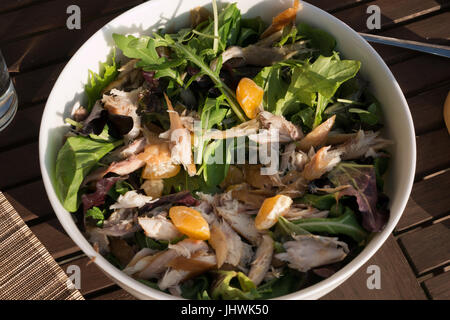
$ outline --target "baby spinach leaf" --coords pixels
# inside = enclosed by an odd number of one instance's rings
[[[257,291],[259,295],[258,299],[270,299],[285,295],[293,292],[297,290],[303,286],[305,282],[306,278],[306,274],[297,272],[286,267],[283,271],[281,276],[268,281],[257,288]]]
[[[207,290],[209,289],[209,279],[204,275],[195,278],[189,281],[185,282],[180,285],[181,292],[181,296],[186,299],[210,300]]]
[[[122,141],[109,142],[97,140],[93,140],[87,137],[80,136],[69,137],[66,142],[60,150],[57,157],[55,174],[56,178],[56,184],[55,188],[59,198],[66,209],[70,212],[75,212],[78,208],[80,201],[79,202],[78,192],[81,184],[86,175],[97,165],[100,159],[122,143]]]
[[[312,233],[326,233],[332,235],[337,235],[342,234],[350,237],[359,243],[365,240],[368,234],[359,224],[353,211],[347,207],[343,215],[335,218],[306,218],[297,220],[290,222],[286,220],[284,224],[293,224],[296,226],[290,226],[290,230],[295,230],[295,227],[299,227],[302,229]]]
[[[157,290],[161,291],[163,290],[161,290],[156,282],[148,280],[141,279],[137,279],[137,280],[145,285]],[[164,292],[165,292],[167,291],[162,291]]]
[[[118,65],[116,64],[115,57],[116,53],[114,48],[112,60],[112,64],[105,63],[101,63],[101,65],[104,69],[102,76],[89,70],[89,75],[88,84],[85,85],[85,91],[88,98],[88,106],[87,108],[90,112],[96,101],[102,97],[102,91],[113,81],[114,81],[118,74]]]
[[[252,43],[256,42],[266,27],[265,24],[259,16],[255,18],[247,19],[241,19],[241,30],[236,44],[241,47],[245,47]]]
[[[208,145],[205,151],[202,168],[203,168],[203,173],[204,179],[207,185],[211,187],[217,186],[224,180],[227,175],[232,156],[231,152],[233,145],[228,139],[223,139],[214,141]]]
[[[140,231],[134,233],[134,238],[140,249],[147,248],[149,248],[155,250],[159,250],[159,251],[167,249],[168,245],[167,243],[162,243],[156,240],[154,240],[148,237],[146,237],[144,233]]]
[[[288,99],[286,97],[289,85],[283,78],[283,71],[282,66],[278,64],[278,65],[263,68],[260,72],[254,79],[255,83],[262,87],[264,91],[264,95],[263,100],[265,109],[270,112],[274,113],[276,111],[277,105],[280,100]]]
[[[306,107],[295,114],[291,116],[291,117],[290,121],[300,126],[302,129],[307,128],[310,130],[312,130],[314,124],[315,116],[315,110],[311,107]],[[302,130],[305,132],[308,130]]]

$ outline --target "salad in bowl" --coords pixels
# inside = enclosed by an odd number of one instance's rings
[[[380,133],[383,126],[382,107],[360,74],[361,61],[343,59],[337,50],[335,38],[324,30],[296,21],[303,8],[298,0],[293,1],[292,7],[278,13],[269,26],[258,17],[244,18],[236,4],[228,4],[219,8],[214,0],[211,11],[198,7],[191,10],[191,26],[175,30],[162,30],[143,36],[114,33],[115,49],[100,74],[92,72],[85,87],[86,103],[76,108],[66,122],[70,127],[56,160],[54,188],[63,207],[72,214],[78,226],[95,249],[124,273],[146,285],[178,297],[193,299],[263,299],[283,296],[315,284],[337,272],[361,252],[374,234],[383,230],[389,218],[389,200],[384,191],[384,176],[391,156],[386,149],[393,143]]]

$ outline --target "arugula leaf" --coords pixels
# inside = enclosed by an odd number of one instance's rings
[[[82,136],[69,137],[66,142],[60,150],[57,157],[55,174],[56,180],[55,190],[64,207],[70,212],[74,212],[78,209],[79,203],[78,191],[82,182],[85,177],[98,163],[105,155],[123,143],[122,140],[110,142],[95,140]]]
[[[122,50],[123,54],[129,58],[133,59],[137,59],[141,60],[136,65],[136,67],[142,67],[144,71],[156,71],[154,78],[168,77],[176,81],[181,86],[183,86],[183,81],[178,70],[176,68],[184,63],[183,59],[179,58],[171,60],[165,57],[159,57],[158,53],[156,50],[157,46],[165,45],[165,41],[158,41],[148,36],[144,36],[137,38],[131,35],[127,36],[116,34],[112,35],[117,47]]]
[[[284,26],[281,38],[279,42],[274,45],[277,46],[281,47],[287,43],[289,41],[291,41],[291,43],[295,43],[296,41],[299,37],[297,36],[298,30],[295,26],[289,25],[285,27]]]
[[[239,35],[241,28],[241,15],[240,11],[235,3],[226,6],[218,16],[219,51],[215,53],[217,54],[223,51],[229,46],[236,45],[238,40]],[[214,23],[213,21],[199,32],[201,33],[214,36]],[[208,37],[201,40],[203,49],[213,48],[213,44],[214,40]]]
[[[305,230],[312,233],[325,233],[333,235],[343,234],[348,236],[355,240],[358,244],[367,238],[367,233],[359,224],[354,213],[350,208],[346,207],[344,215],[334,218],[306,218],[293,221],[290,222],[280,216],[279,222],[282,221],[285,225],[294,224],[286,228],[298,235],[303,233],[295,233],[296,228],[300,227],[300,230]]]
[[[330,57],[319,56],[316,61],[312,64],[307,63],[302,66],[298,66],[293,69],[292,78],[284,99],[277,101],[274,113],[280,115],[289,113],[291,106],[301,103],[311,106],[316,105],[316,109],[313,128],[317,127],[322,121],[322,114],[329,101],[334,95],[341,84],[355,76],[359,70],[361,62],[353,60],[340,60],[336,54]]]
[[[358,114],[359,118],[360,118],[361,122],[365,123],[370,126],[373,126],[379,123],[380,123],[380,114],[378,105],[374,103],[373,103],[366,109],[368,110],[357,108],[351,108],[348,110],[350,113],[354,113]]]
[[[88,84],[85,85],[85,91],[88,98],[88,105],[87,110],[90,112],[96,101],[102,97],[102,92],[111,82],[115,80],[118,74],[118,66],[115,60],[116,52],[114,48],[112,60],[112,64],[105,63],[101,63],[104,69],[103,76],[93,72],[94,71],[89,70]]]
[[[353,163],[341,162],[329,173],[329,179],[336,187],[343,186],[350,186],[339,192],[339,196],[347,195],[356,197],[359,210],[362,215],[362,224],[365,229],[372,232],[376,232],[381,231],[388,219],[389,215],[388,213],[377,209],[378,194],[377,189],[375,168],[371,165],[361,165]]]
[[[298,35],[302,36],[311,41],[311,47],[319,50],[320,54],[324,56],[331,56],[336,45],[336,41],[333,36],[321,29],[314,28],[306,24],[302,23],[297,26]]]

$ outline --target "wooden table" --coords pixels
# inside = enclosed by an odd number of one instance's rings
[[[19,110],[14,121],[0,136],[0,188],[23,218],[61,266],[65,269],[72,264],[80,266],[82,273],[82,293],[88,299],[134,299],[130,295],[113,283],[93,264],[87,265],[88,259],[63,231],[47,199],[41,178],[38,162],[38,135],[42,112],[48,95],[61,70],[76,50],[98,29],[119,14],[143,1],[137,0],[1,0],[0,5],[0,46],[12,73],[20,101]],[[450,229],[450,137],[445,127],[442,116],[442,105],[450,87],[450,60],[401,49],[375,45],[376,49],[386,61],[399,83],[407,99],[414,119],[417,138],[418,157],[414,188],[410,200],[401,220],[388,240],[372,259],[345,283],[325,297],[325,299],[450,299]],[[450,0],[379,0],[375,1],[359,0],[310,0],[313,4],[333,14],[356,30],[407,39],[448,45],[450,37]],[[66,9],[71,3],[80,6],[82,14],[82,29],[69,31],[66,27]],[[366,30],[366,10],[369,5],[378,5],[381,9],[382,30]],[[366,285],[368,265],[378,265],[381,270],[381,290],[369,290]]]

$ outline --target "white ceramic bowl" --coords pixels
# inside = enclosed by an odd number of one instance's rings
[[[173,299],[174,297],[148,287],[133,279],[117,269],[95,251],[76,226],[69,212],[65,210],[58,199],[52,184],[57,153],[62,144],[62,136],[67,130],[63,120],[71,114],[74,104],[84,98],[83,89],[88,77],[88,69],[98,71],[100,62],[106,60],[113,46],[112,33],[123,33],[144,34],[162,27],[169,27],[172,31],[189,24],[189,12],[193,7],[205,5],[210,7],[210,0],[172,0],[152,0],[127,11],[109,23],[97,32],[77,51],[61,73],[50,95],[45,108],[40,129],[39,146],[40,165],[43,179],[48,196],[55,212],[64,229],[76,244],[90,257],[95,257],[95,263],[114,281],[137,298],[146,299]],[[412,187],[416,160],[415,136],[413,124],[407,103],[397,82],[388,68],[374,49],[353,30],[344,23],[325,12],[303,1],[303,8],[299,13],[297,19],[330,32],[337,39],[338,49],[344,58],[362,61],[361,75],[370,82],[370,89],[382,104],[385,118],[385,135],[396,142],[391,150],[392,158],[386,183],[387,193],[390,198],[390,219],[384,230],[374,236],[363,251],[351,262],[331,277],[309,287],[282,297],[282,299],[317,299],[334,289],[361,267],[380,247],[393,230],[405,207]],[[237,3],[243,15],[250,17],[260,16],[269,24],[273,15],[292,5],[292,0],[232,0]]]

